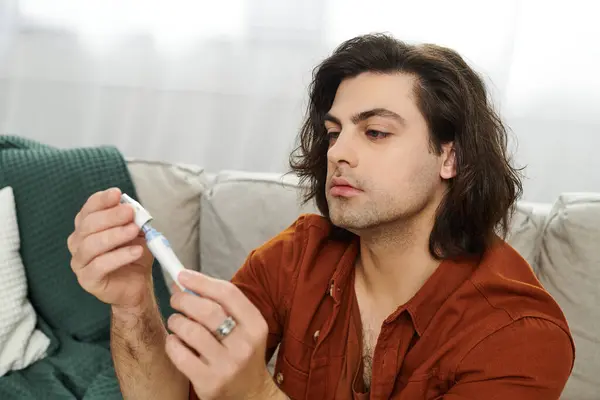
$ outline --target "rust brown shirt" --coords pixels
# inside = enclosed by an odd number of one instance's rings
[[[280,343],[274,379],[290,399],[438,399],[450,400],[469,399],[552,400],[558,398],[572,370],[575,349],[566,320],[558,305],[542,287],[530,267],[512,247],[500,240],[479,259],[444,260],[415,296],[384,321],[374,352],[370,390],[365,390],[362,371],[361,321],[354,289],[354,266],[359,246],[358,241],[344,242],[329,239],[330,225],[323,217],[304,214],[290,227],[252,253],[232,280],[261,311],[269,326],[267,360]]]

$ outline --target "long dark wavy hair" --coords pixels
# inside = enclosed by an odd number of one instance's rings
[[[343,43],[313,71],[313,79],[309,87],[309,102],[306,115],[298,139],[298,145],[289,157],[291,171],[296,173],[305,188],[304,201],[314,200],[321,213],[329,219],[328,206],[325,191],[327,171],[327,153],[329,145],[324,124],[324,117],[331,107],[338,87],[342,80],[367,72],[384,73],[406,73],[416,76],[415,93],[416,102],[428,125],[432,151],[441,154],[443,143],[453,142],[455,151],[457,175],[448,181],[448,189],[436,212],[436,217],[429,239],[429,252],[437,259],[461,256],[481,255],[497,235],[506,238],[514,205],[522,193],[520,170],[512,167],[507,152],[507,130],[488,99],[484,83],[456,51],[432,44],[411,45],[385,34],[368,34],[351,39]],[[334,231],[348,237],[350,233],[334,226]]]

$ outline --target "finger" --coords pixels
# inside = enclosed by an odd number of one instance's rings
[[[206,327],[199,323],[180,314],[174,314],[169,317],[167,323],[168,327],[172,332],[176,334],[179,339],[189,347],[193,349],[204,358],[207,365],[213,364],[216,362],[224,360],[227,356],[227,351]]]
[[[67,239],[67,247],[72,256],[76,252],[75,239],[75,232],[74,232],[70,234]]]
[[[86,266],[95,258],[104,253],[106,253],[131,241],[137,237],[139,229],[133,222],[125,226],[113,228],[87,236],[81,242],[77,251],[73,257],[73,262],[77,267],[82,268]]]
[[[101,255],[92,260],[86,268],[76,270],[77,275],[81,285],[85,289],[92,292],[98,286],[102,284],[107,276],[118,269],[135,261],[141,257],[143,253],[143,249],[141,245],[133,245],[119,248],[113,251]]]
[[[203,362],[201,358],[196,355],[174,334],[171,334],[167,336],[165,344],[165,349],[168,356],[175,367],[180,371],[191,381],[200,380],[207,383],[212,375],[207,365]]]
[[[180,291],[180,292],[171,296],[171,306],[184,314],[189,318],[202,325],[210,332],[215,332],[218,328],[228,316],[222,306],[210,299],[197,296]]]
[[[90,213],[84,220],[82,220],[78,229],[78,236],[83,239],[91,234],[99,232],[110,228],[127,224],[134,220],[134,210],[130,205],[124,204],[120,204],[114,207]]]
[[[264,321],[261,313],[239,289],[232,283],[228,281],[212,278],[193,270],[184,270],[179,275],[179,281],[184,286],[200,296],[210,299],[221,305],[227,314],[232,316],[238,323],[253,326],[255,321]]]
[[[117,226],[122,226],[134,220],[134,211],[132,207],[126,204],[122,204],[112,208],[94,212],[88,214],[86,218],[79,223],[79,227],[68,237],[67,244],[69,251],[74,254],[80,243],[85,237],[91,234]],[[143,236],[143,232],[139,231],[142,234]]]
[[[91,195],[85,203],[80,211],[75,218],[75,229],[77,229],[82,221],[86,218],[88,214],[117,205],[120,200],[121,192],[119,188],[111,188],[104,191],[99,191]]]

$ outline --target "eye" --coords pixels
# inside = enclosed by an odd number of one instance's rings
[[[328,140],[332,141],[338,138],[340,133],[341,132],[332,131],[328,131],[327,134]]]
[[[367,131],[366,132],[367,136],[372,139],[382,139],[387,137],[388,135],[389,137],[389,133],[379,131],[375,130],[369,130]]]

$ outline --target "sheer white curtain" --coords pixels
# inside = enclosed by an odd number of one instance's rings
[[[595,151],[600,145],[600,26],[593,18],[599,13],[594,2],[580,0],[567,2],[502,0],[491,1],[297,0],[142,1],[128,0],[0,0],[0,132],[30,137],[62,147],[114,144],[128,156],[200,164],[212,171],[229,168],[256,171],[283,171],[304,113],[306,90],[313,67],[343,40],[364,32],[386,31],[411,42],[433,42],[455,48],[486,77],[495,102],[516,138],[512,147],[519,165],[526,165],[525,199],[550,202],[563,191],[600,191],[600,162]]]

